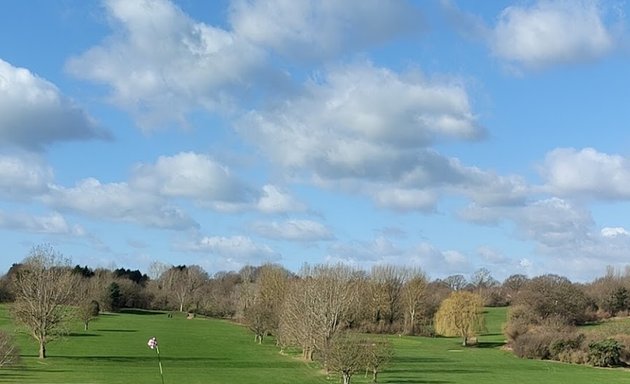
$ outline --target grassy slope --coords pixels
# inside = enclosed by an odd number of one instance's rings
[[[74,334],[49,346],[50,358],[42,363],[36,357],[36,345],[24,336],[19,339],[25,359],[21,368],[0,371],[0,383],[159,383],[160,379],[155,352],[147,348],[146,343],[151,336],[158,337],[165,374],[165,383],[172,383],[332,383],[338,380],[327,380],[318,368],[279,354],[271,342],[261,346],[253,343],[253,337],[246,329],[223,321],[199,319],[187,320],[180,316],[170,319],[164,314],[120,314],[105,316],[93,323],[89,332],[83,332],[78,324]],[[543,382],[563,384],[630,383],[630,372],[621,370],[599,369],[548,362],[521,360],[497,348],[503,338],[499,332],[505,315],[505,309],[490,309],[487,314],[488,335],[480,337],[481,347],[462,349],[457,339],[443,338],[392,337],[397,353],[390,367],[380,376],[380,383],[467,383],[495,383],[526,384]],[[10,326],[5,310],[0,306],[0,327],[6,328]],[[356,375],[352,383],[368,383],[364,375]]]
[[[166,314],[106,314],[91,324],[91,328],[87,333],[77,324],[75,333],[48,346],[49,358],[41,363],[36,357],[36,344],[24,336],[19,339],[24,357],[23,366],[16,369],[0,370],[0,382],[43,383],[160,383],[160,379],[156,353],[147,347],[147,340],[154,335],[158,339],[166,383],[232,383],[253,384],[276,383],[321,383],[326,381],[314,373],[312,368],[297,360],[279,354],[274,344],[259,345],[253,344],[253,338],[247,330],[224,321],[200,319],[188,320],[178,314],[173,318],[168,318]],[[0,326],[9,324],[3,308],[0,312]]]

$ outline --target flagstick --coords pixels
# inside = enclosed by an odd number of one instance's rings
[[[164,384],[163,371],[160,356],[159,350],[159,346],[157,345],[156,344],[156,349],[158,360],[159,367],[161,376],[161,380],[162,384]]]

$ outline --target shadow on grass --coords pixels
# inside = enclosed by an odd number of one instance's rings
[[[483,349],[488,348],[498,348],[503,346],[507,343],[503,342],[480,342],[474,347]]]
[[[21,382],[24,377],[27,376],[22,373],[8,373],[0,371],[0,383],[6,382],[7,383],[17,383]]]
[[[166,365],[170,363],[174,366],[186,366],[188,362],[191,366],[198,367],[229,369],[283,369],[295,367],[296,362],[292,361],[265,362],[246,360],[230,359],[222,357],[194,357],[190,356],[172,357],[162,354],[161,359],[162,363]],[[66,355],[56,355],[50,359],[65,359],[82,363],[86,365],[97,364],[128,364],[132,365],[151,364],[157,359],[153,354],[142,356],[126,356],[106,355],[100,356],[94,355],[82,356]]]
[[[453,383],[452,381],[438,380],[425,380],[413,378],[390,378],[386,380],[379,380],[379,382],[386,383],[401,383],[410,384],[442,384]]]
[[[138,330],[122,329],[97,329],[94,331],[103,332],[109,332],[126,333],[133,333],[138,332]]]
[[[164,315],[168,314],[166,312],[158,311],[154,311],[138,309],[122,309],[121,308],[120,313],[124,314],[145,315]]]
[[[66,335],[69,337],[97,337],[102,336],[92,333],[79,333],[73,332]]]

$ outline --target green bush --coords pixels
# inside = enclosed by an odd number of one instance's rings
[[[612,367],[621,365],[621,357],[623,349],[622,345],[618,341],[611,339],[605,339],[599,341],[591,342],[589,345],[589,361],[592,365],[602,367]]]

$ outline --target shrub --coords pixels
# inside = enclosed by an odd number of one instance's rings
[[[621,364],[622,345],[617,341],[613,339],[603,339],[605,340],[596,341],[589,344],[589,362],[595,366],[604,367],[609,367],[620,366]]]
[[[581,348],[585,338],[584,334],[578,334],[573,332],[569,332],[571,333],[560,334],[557,339],[553,340],[550,345],[551,358],[556,360],[563,361],[559,356],[562,355],[570,354],[575,351],[579,351]]]
[[[528,332],[518,337],[513,343],[513,351],[518,357],[532,359],[548,359],[552,356],[549,347],[553,339],[553,335],[546,332]]]

